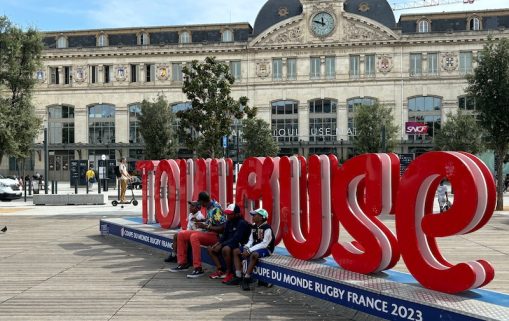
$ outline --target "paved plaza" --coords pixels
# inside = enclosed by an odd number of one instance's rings
[[[226,286],[205,277],[193,280],[186,279],[184,275],[167,272],[169,265],[162,262],[163,254],[154,252],[142,246],[99,235],[98,221],[101,217],[140,216],[140,208],[131,206],[121,209],[110,206],[65,206],[61,207],[35,206],[20,200],[8,203],[0,203],[0,225],[8,225],[9,230],[0,237],[0,320],[189,320],[193,319],[226,320],[365,320],[372,318],[327,302],[307,297],[285,289],[277,288],[258,288],[252,292],[243,292],[237,287]],[[483,258],[492,262],[497,272],[496,279],[484,289],[509,293],[509,247],[508,243],[509,213],[497,213],[486,227],[474,234],[441,240],[440,244],[447,258],[454,262]],[[394,229],[394,220],[390,217],[383,217],[384,222]],[[405,265],[400,261],[395,270],[406,272]],[[342,229],[341,238],[347,239],[348,235]]]

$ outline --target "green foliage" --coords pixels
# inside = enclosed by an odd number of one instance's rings
[[[482,129],[477,122],[474,115],[468,114],[464,114],[461,110],[455,115],[448,113],[447,116],[447,121],[442,126],[442,128],[437,130],[435,134],[434,141],[436,148],[440,150],[453,151],[462,151],[474,154],[478,154],[484,150],[484,145],[482,139]]]
[[[356,134],[353,142],[355,149],[358,154],[367,153],[374,153],[381,152],[384,148],[382,133],[384,125],[385,127],[385,151],[390,151],[395,147],[397,138],[398,126],[394,125],[394,119],[391,109],[379,104],[376,104],[372,106],[366,105],[358,106],[356,116],[355,114]]]
[[[504,190],[502,167],[502,161],[507,153],[509,145],[509,39],[503,39],[496,41],[490,38],[479,55],[483,58],[478,60],[478,64],[472,75],[468,76],[468,87],[466,91],[470,96],[475,97],[479,120],[481,125],[486,133],[485,139],[489,147],[495,151],[497,178],[497,196],[498,200],[497,209],[503,209],[503,188]]]
[[[279,151],[279,147],[276,141],[273,139],[270,126],[267,122],[261,119],[251,118],[243,120],[242,128],[243,138],[246,143],[244,146],[246,158],[255,157],[276,156]]]
[[[138,118],[140,122],[140,131],[145,143],[145,159],[156,160],[174,158],[176,141],[173,128],[174,120],[174,115],[165,97],[161,95],[152,102],[144,100],[141,105],[141,114]]]
[[[242,97],[235,99],[231,97],[231,87],[234,82],[234,78],[230,73],[228,65],[218,61],[213,57],[207,57],[204,62],[192,61],[190,65],[183,68],[184,77],[183,90],[193,107],[188,110],[178,112],[176,116],[180,119],[179,130],[179,136],[183,139],[186,146],[193,151],[197,151],[200,156],[213,158],[222,153],[221,138],[230,134],[233,118],[241,119],[244,115],[253,116],[255,111],[247,106],[248,97]]]
[[[0,92],[8,93],[0,95],[0,159],[5,154],[23,159],[29,157],[35,137],[40,133],[42,120],[36,116],[34,106],[32,102],[32,92],[36,81],[34,77],[35,71],[40,64],[43,46],[40,34],[33,27],[25,31],[15,26],[5,17],[0,17]]]

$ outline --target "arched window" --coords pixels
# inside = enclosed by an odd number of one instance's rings
[[[371,106],[375,105],[378,101],[378,99],[373,97],[355,97],[347,100],[348,120],[348,134],[350,141],[356,134],[355,116],[356,114],[357,108],[363,105]]]
[[[150,43],[150,41],[149,34],[145,32],[141,32],[138,36],[138,45],[149,45]]]
[[[330,99],[317,99],[309,101],[309,139],[311,142],[336,141],[337,121],[337,101]]]
[[[74,127],[74,107],[66,105],[57,105],[48,107],[48,126],[49,144],[71,144],[75,142]]]
[[[431,24],[429,20],[427,19],[422,19],[418,21],[418,32],[421,33],[426,33],[430,32],[430,26]]]
[[[233,42],[234,40],[234,36],[232,31],[230,30],[224,30],[222,34],[222,42]]]
[[[179,43],[190,43],[191,41],[191,36],[189,32],[185,31],[179,34]]]
[[[97,104],[95,105],[89,106],[88,111],[89,139],[89,144],[102,144],[115,143],[115,106],[106,104]]]
[[[102,33],[98,35],[97,40],[97,46],[99,47],[103,47],[108,46],[108,36],[106,34],[102,34]]]
[[[298,125],[298,102],[294,100],[279,100],[271,102],[271,121],[273,136],[277,141],[282,142],[288,142],[293,141],[297,142],[299,140]]]
[[[408,99],[408,121],[413,122],[426,124],[428,128],[426,132],[422,134],[409,135],[409,140],[420,141],[432,141],[435,130],[440,129],[441,123],[442,98],[435,96],[416,96]]]
[[[469,19],[468,26],[469,27],[468,29],[473,31],[477,31],[481,30],[481,21],[479,17],[474,16]]]
[[[62,48],[67,48],[68,46],[67,38],[64,36],[60,36],[59,38],[58,36],[57,43],[57,48],[61,49]]]
[[[129,111],[129,143],[143,143],[143,139],[141,135],[140,128],[140,122],[138,118],[141,114],[141,105],[137,103],[135,104],[129,105],[128,109]]]

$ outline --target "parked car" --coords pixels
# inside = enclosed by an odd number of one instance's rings
[[[20,186],[18,181],[12,179],[6,178],[0,175],[0,200],[5,201],[3,200],[9,201],[21,198],[22,194]]]
[[[142,187],[142,182],[140,178],[141,177],[136,176],[132,176],[132,178],[129,182],[128,185],[128,189],[141,189]]]

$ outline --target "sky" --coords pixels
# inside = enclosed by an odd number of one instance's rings
[[[198,24],[241,22],[247,22],[253,25],[257,14],[267,0],[112,0],[74,0],[70,1],[60,0],[0,0],[0,15],[5,15],[14,23],[24,28],[34,27],[41,31],[55,31],[128,27],[169,26]],[[461,4],[445,5],[395,12],[397,20],[402,13],[436,12],[509,8],[509,0],[475,0],[473,4]],[[389,0],[390,5],[404,2],[413,3],[422,3],[438,0],[422,0],[418,1],[396,0]]]

